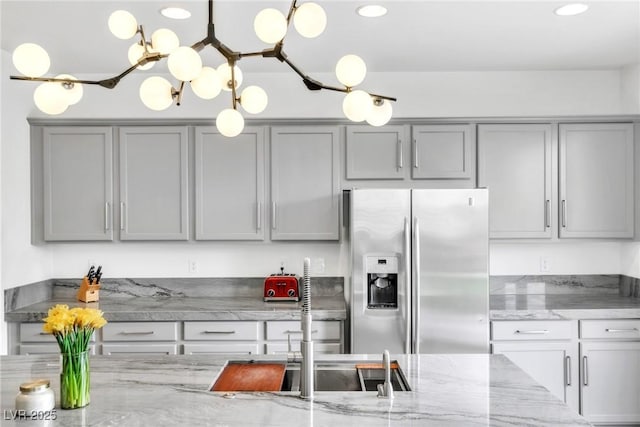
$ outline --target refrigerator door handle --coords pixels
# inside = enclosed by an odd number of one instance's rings
[[[405,216],[404,223],[404,248],[405,270],[405,281],[406,285],[405,289],[406,297],[406,308],[405,353],[410,355],[411,351],[411,296],[411,281],[410,240],[410,219]]]
[[[419,344],[420,346],[420,311],[419,307],[420,303],[420,244],[419,221],[417,217],[414,217],[413,236],[413,271],[414,277],[412,282],[413,296],[413,311],[412,315],[413,321],[413,348],[415,355],[420,353]]]

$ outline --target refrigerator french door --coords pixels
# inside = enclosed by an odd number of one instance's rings
[[[351,353],[380,353],[386,349],[393,353],[489,353],[488,296],[488,195],[487,189],[353,189],[350,195],[350,229],[352,265],[351,302]]]

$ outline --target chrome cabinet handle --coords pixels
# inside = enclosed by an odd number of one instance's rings
[[[415,140],[413,141],[414,149],[414,168],[418,168],[419,167],[418,158],[418,150],[417,141]]]
[[[546,228],[549,228],[550,226],[550,215],[551,217],[550,210],[550,200],[546,200],[545,203],[545,224]]]
[[[398,164],[398,168],[401,169],[403,168],[403,158],[402,141],[399,139],[398,138],[397,145],[397,154]]]
[[[546,334],[550,332],[547,330],[515,330],[514,334]]]
[[[565,359],[565,383],[567,386],[571,386],[571,360],[570,356],[566,356]]]
[[[566,200],[562,200],[562,207],[561,211],[562,223],[562,227],[566,227]]]
[[[120,334],[125,335],[153,335],[156,333],[153,331],[121,331]]]
[[[256,220],[256,224],[257,230],[260,230],[262,228],[261,219],[261,213],[262,209],[261,206],[261,202],[258,202],[257,205]]]
[[[584,386],[588,386],[588,363],[587,356],[583,356],[583,384]]]
[[[604,330],[609,333],[618,333],[633,332],[637,332],[639,331],[638,328],[621,329],[617,329],[607,328]]]
[[[276,202],[272,202],[271,222],[272,229],[276,230]]]
[[[105,209],[104,216],[105,224],[104,222],[105,230],[109,230],[110,229],[109,212],[109,202],[105,202]]]
[[[406,355],[411,353],[411,318],[410,311],[411,304],[410,285],[409,287],[411,270],[410,263],[411,265],[410,254],[410,231],[409,218],[405,217],[404,222],[404,247],[405,269],[405,277],[406,309],[405,351]]]
[[[52,335],[52,333],[46,332],[39,332],[39,335],[45,335],[49,336],[47,335]]]
[[[301,330],[286,330],[282,333],[289,335],[294,334],[301,334],[304,332]],[[313,334],[318,332],[318,330],[312,330],[311,333]]]
[[[124,202],[120,202],[120,230],[124,230],[125,229],[124,222],[124,216],[125,204]]]
[[[201,333],[208,334],[234,334],[237,332],[235,331],[219,331],[209,330],[205,330]]]

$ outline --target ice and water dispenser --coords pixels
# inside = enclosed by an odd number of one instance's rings
[[[366,263],[367,291],[367,308],[372,309],[398,309],[398,256],[366,256]]]

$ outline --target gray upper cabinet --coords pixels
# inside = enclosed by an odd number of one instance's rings
[[[155,126],[153,127],[121,127],[119,133],[120,164],[119,162],[120,190],[119,216],[120,240],[188,240],[188,135],[186,127],[175,127]]]
[[[338,126],[318,126],[290,127],[280,126],[271,128],[271,240],[339,240],[339,203],[340,191]]]
[[[405,179],[405,172],[409,159],[403,145],[406,140],[406,126],[387,126],[377,128],[369,126],[346,126],[346,179]]]
[[[196,127],[195,132],[195,222],[197,240],[264,240],[265,192],[265,158],[264,127],[248,127],[237,137],[230,139],[219,134],[215,127]]]
[[[44,127],[43,132],[43,190],[44,240],[49,241],[94,240],[113,240],[112,203],[112,132],[110,127]]]
[[[489,188],[490,230],[490,238],[552,238],[552,153],[551,124],[479,124],[478,129],[478,186]]]
[[[413,151],[411,173],[412,179],[460,179],[471,180],[473,172],[473,147],[474,143],[471,126],[467,124],[453,125],[446,125],[417,125],[412,127],[413,145]]]
[[[559,179],[560,213],[560,237],[593,238],[620,238],[633,237],[634,229],[634,154],[633,125],[629,123],[581,123],[579,124],[560,124],[559,129]]]

